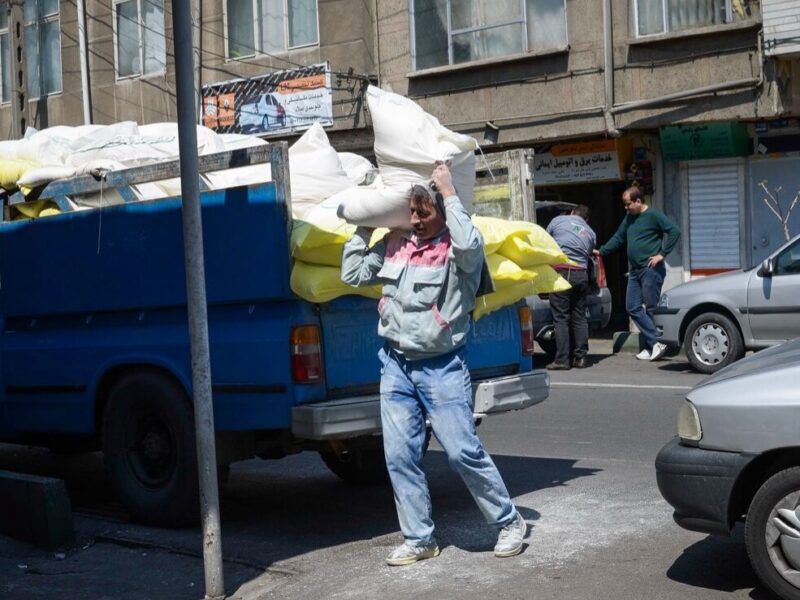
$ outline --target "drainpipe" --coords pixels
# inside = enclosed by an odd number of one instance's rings
[[[375,0],[375,39],[376,57],[377,65],[378,87],[382,87],[381,70],[381,59],[380,36],[379,11],[379,0]]]
[[[614,72],[613,49],[613,23],[611,5],[611,0],[603,0],[603,23],[604,45],[604,78],[605,98],[604,115],[606,131],[609,136],[614,137],[618,137],[622,134],[616,127],[612,111],[614,104]]]
[[[89,67],[87,47],[85,0],[77,0],[77,12],[79,41],[79,58],[81,75],[82,100],[84,124],[87,125],[92,124],[92,106],[89,82]]]
[[[741,79],[687,90],[654,98],[623,103],[612,107],[608,112],[612,115],[657,105],[694,96],[741,88],[754,88],[760,86],[763,82],[763,68],[761,74],[758,78]]]

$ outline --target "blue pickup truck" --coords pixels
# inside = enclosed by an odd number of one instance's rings
[[[0,442],[103,450],[108,479],[133,518],[147,523],[174,527],[197,518],[197,478],[180,199],[132,202],[88,210],[71,210],[70,194],[115,186],[121,190],[137,183],[177,175],[179,165],[175,162],[109,173],[100,182],[89,176],[50,183],[38,197],[59,204],[63,213],[45,218],[7,221],[0,224]],[[208,171],[261,161],[271,162],[272,183],[201,192],[203,218],[213,394],[218,461],[223,481],[230,463],[254,457],[279,458],[305,450],[317,451],[329,468],[345,481],[374,482],[386,478],[380,434],[377,318],[375,301],[350,295],[321,305],[299,300],[290,289],[289,235],[292,227],[286,145],[277,145],[201,157],[201,170]],[[547,373],[532,370],[533,331],[529,309],[521,303],[497,311],[477,322],[469,335],[470,367],[475,385],[475,418],[534,405],[549,396]],[[23,197],[5,197],[8,214]]]

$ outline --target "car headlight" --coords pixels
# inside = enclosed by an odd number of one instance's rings
[[[669,305],[669,298],[667,294],[663,293],[660,298],[658,304],[658,306],[667,308]]]
[[[698,413],[694,405],[688,400],[685,399],[679,410],[677,422],[678,436],[683,440],[697,442],[701,440],[702,436],[702,429]]]

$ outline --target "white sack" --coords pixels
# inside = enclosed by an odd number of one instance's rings
[[[353,185],[342,165],[338,155],[329,142],[322,125],[315,123],[289,148],[290,178],[292,209],[294,218],[302,219],[305,213],[324,200]]]
[[[76,174],[76,169],[73,167],[50,165],[27,170],[17,182],[17,186],[23,186],[32,188],[49,183],[54,180],[71,177]]]
[[[338,155],[343,168],[351,182],[357,185],[364,183],[368,183],[366,180],[369,173],[373,172],[375,168],[369,160],[355,153],[341,152]]]
[[[478,148],[478,142],[472,137],[454,132],[441,125],[438,119],[427,113],[417,104],[405,97],[370,86],[367,92],[367,99],[375,137],[374,149],[383,182],[387,187],[407,194],[413,184],[429,180],[436,160],[448,161],[456,191],[467,211],[471,212],[475,179],[475,152]]]
[[[382,181],[379,176],[371,186],[356,186],[343,191],[328,200],[323,204],[338,203],[337,215],[349,223],[369,227],[383,227],[405,229],[411,229],[410,220],[410,212],[407,192],[401,192],[383,185]]]

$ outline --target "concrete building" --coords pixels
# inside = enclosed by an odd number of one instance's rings
[[[688,278],[753,265],[785,240],[784,230],[800,234],[800,208],[787,215],[793,199],[800,191],[800,2],[794,0],[313,0],[203,0],[196,8],[204,123],[220,131],[247,131],[288,139],[315,117],[327,124],[330,138],[339,149],[370,153],[371,139],[362,93],[369,80],[415,100],[447,126],[485,140],[484,152],[529,147],[536,151],[530,169],[538,199],[588,203],[593,210],[593,224],[602,242],[612,234],[622,217],[621,191],[635,180],[643,186],[651,202],[677,221],[684,233],[681,245],[669,258],[668,288]],[[176,120],[170,3],[163,0],[86,0],[90,105],[96,124],[132,120],[142,123]],[[26,37],[29,123],[37,127],[81,124],[84,105],[76,3],[56,0],[24,0]],[[0,138],[11,137],[13,118],[9,12],[0,9]],[[606,264],[617,309],[623,306],[625,259],[622,254]],[[330,90],[319,113],[320,97],[290,105],[286,95],[313,85]]]

